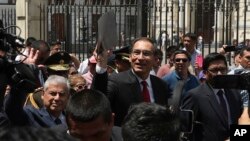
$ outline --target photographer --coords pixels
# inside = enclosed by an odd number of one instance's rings
[[[4,59],[6,53],[1,47],[3,46],[0,46],[0,79],[1,77],[0,82],[0,130],[4,129],[10,126],[10,123],[8,119],[6,114],[5,113],[2,108],[3,108],[3,104],[4,94],[6,93],[7,83],[7,78],[3,71]]]

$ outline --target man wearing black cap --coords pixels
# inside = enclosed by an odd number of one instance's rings
[[[114,73],[118,73],[116,68],[115,61],[115,54],[112,54],[112,55],[108,57],[107,66],[107,72],[109,75]]]
[[[62,49],[62,43],[59,41],[54,41],[56,42],[52,42],[50,45],[50,55],[52,55],[61,51]],[[80,62],[75,55],[71,54],[69,54],[71,58],[71,60],[73,64],[76,68],[77,70],[79,68]]]
[[[48,58],[47,59],[44,64],[47,67],[48,75],[52,75],[53,74],[63,76],[67,78],[68,76],[69,64],[70,66],[71,59],[70,55],[66,52],[62,51],[55,53]]]
[[[117,50],[113,51],[113,54],[115,54],[115,64],[117,71],[117,72],[121,72],[129,70],[131,67],[129,60],[129,54],[130,46],[126,46],[124,47],[123,47]]]

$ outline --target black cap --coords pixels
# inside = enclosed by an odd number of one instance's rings
[[[108,57],[108,60],[107,65],[109,66],[113,66],[111,67],[115,66],[115,62],[114,64],[115,59],[115,55],[113,53],[112,55]]]
[[[52,55],[47,58],[44,64],[45,65],[50,69],[56,71],[65,71],[69,70],[69,65],[71,61],[71,57],[70,57],[69,53],[68,53],[64,51],[59,51],[61,52],[58,52]]]
[[[129,58],[130,46],[125,46],[123,47],[122,47],[118,49],[113,51],[113,55],[114,53],[116,55],[115,59],[129,60]]]

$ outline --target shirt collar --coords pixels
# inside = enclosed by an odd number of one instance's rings
[[[150,74],[148,76],[144,81],[146,81],[149,87],[151,87]],[[133,70],[132,71],[132,72],[136,77],[139,82],[140,84],[142,80],[143,81],[139,76],[135,74]]]

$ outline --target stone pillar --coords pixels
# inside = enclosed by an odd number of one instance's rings
[[[28,37],[27,33],[28,29],[27,30],[28,26],[27,22],[28,20],[28,4],[27,0],[20,0],[16,1],[16,25],[21,28],[21,32],[20,36],[25,39],[26,39],[27,35]],[[17,34],[19,33],[17,30]]]
[[[45,10],[41,11],[41,7],[46,9],[46,6],[43,7],[43,5],[47,5],[48,0],[19,0],[17,1],[16,2],[16,25],[20,27],[22,29],[21,36],[21,37],[25,39],[28,37],[34,37],[37,39],[44,39],[45,36],[45,40],[47,35],[45,35],[44,23],[46,23],[47,18],[46,18],[42,16],[47,15],[42,13],[42,12],[46,12]]]

